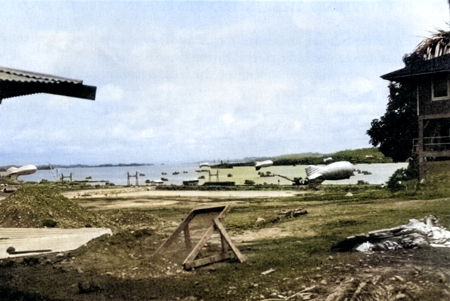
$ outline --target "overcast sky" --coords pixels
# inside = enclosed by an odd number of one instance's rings
[[[0,66],[84,80],[84,84],[98,87],[95,101],[44,94],[5,99],[0,106],[0,165],[17,164],[42,164],[165,163],[228,160],[252,156],[275,156],[285,154],[308,152],[328,153],[341,150],[370,147],[367,131],[372,120],[383,115],[387,104],[388,83],[379,76],[403,67],[402,56],[412,51],[420,41],[438,29],[447,29],[450,16],[446,0],[324,1],[214,1],[6,1],[0,0]]]

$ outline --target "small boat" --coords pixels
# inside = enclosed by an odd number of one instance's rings
[[[148,185],[152,186],[156,186],[163,185],[164,183],[164,181],[160,180],[147,180],[144,182]]]
[[[199,181],[200,180],[185,180],[187,181],[183,181],[183,185],[185,186],[189,186],[198,185]]]

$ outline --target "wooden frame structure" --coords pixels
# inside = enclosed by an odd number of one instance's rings
[[[127,174],[127,186],[131,186],[131,182],[130,180],[131,178],[135,178],[136,179],[136,183],[135,186],[139,186],[139,175],[137,171],[136,171],[135,175],[131,175],[128,171]]]
[[[184,233],[185,248],[190,251],[188,255],[182,264],[187,271],[197,267],[232,258],[235,256],[241,263],[246,261],[247,257],[241,253],[231,240],[223,224],[223,220],[231,208],[229,204],[224,206],[201,208],[193,209],[182,223],[177,228],[173,233],[155,252],[152,256],[156,256],[163,253],[178,237],[183,231]],[[190,233],[189,224],[197,214],[219,213],[216,217],[211,219],[209,227],[206,230],[197,244],[193,248]],[[221,252],[208,257],[196,259],[197,256],[211,237],[215,229],[220,233],[221,241]]]
[[[70,183],[71,182],[73,181],[73,177],[71,172],[69,176],[63,176],[65,175],[61,173],[60,179],[62,183],[63,182],[64,182],[65,179],[69,179]]]

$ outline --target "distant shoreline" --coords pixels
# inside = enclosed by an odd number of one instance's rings
[[[38,171],[39,170],[49,170],[57,168],[87,168],[108,167],[126,167],[147,166],[151,166],[155,164],[151,163],[134,163],[126,164],[121,163],[117,164],[110,164],[90,165],[84,164],[64,165],[50,165],[52,164],[45,165],[41,165],[37,166]]]

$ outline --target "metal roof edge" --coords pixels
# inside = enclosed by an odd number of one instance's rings
[[[58,76],[47,74],[28,71],[0,66],[0,74],[1,72],[29,78],[41,79],[44,78],[50,80],[69,82],[71,82],[75,84],[82,84],[83,82],[82,80],[69,78]]]

